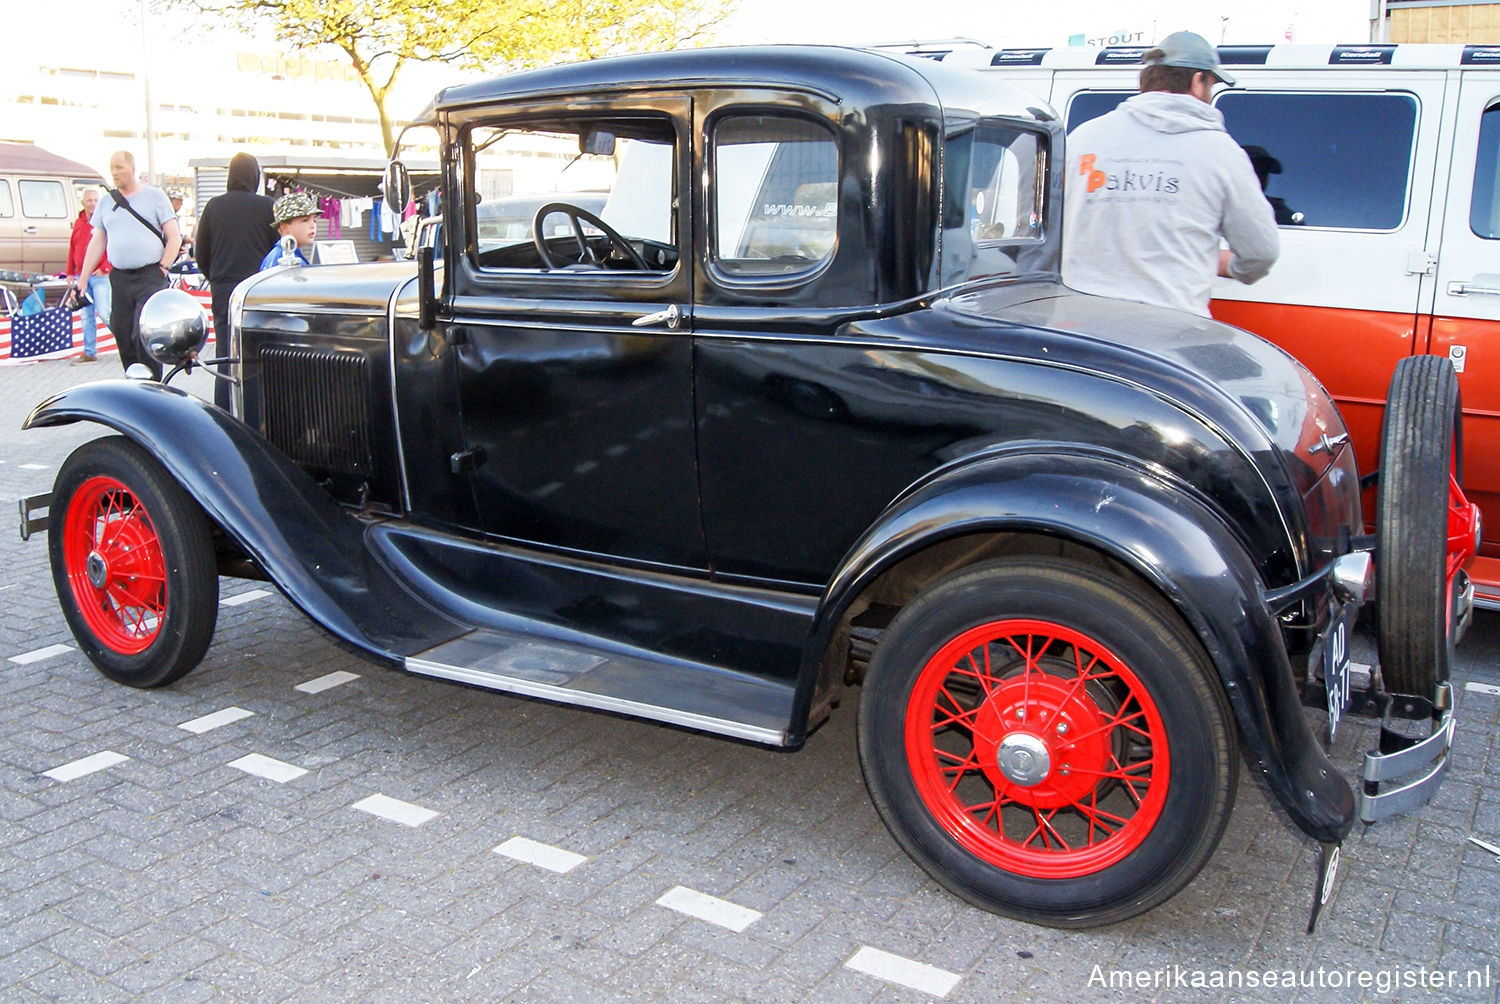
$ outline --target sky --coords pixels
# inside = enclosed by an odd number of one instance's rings
[[[1369,41],[1370,0],[1139,0],[1125,5],[1118,0],[989,0],[823,0],[739,0],[736,12],[719,28],[718,39],[724,44],[802,42],[860,45],[968,37],[995,46],[1064,46],[1073,38],[1097,45],[1117,38],[1121,44],[1146,44],[1182,28],[1196,31],[1215,43],[1285,42],[1321,43]],[[27,40],[0,62],[0,91],[8,86],[5,62],[47,66],[88,65],[84,53],[100,39],[111,38],[116,65],[136,66],[141,48],[140,12],[146,11],[152,70],[153,100],[159,105],[204,82],[217,62],[239,52],[275,52],[278,46],[268,35],[239,34],[218,21],[207,22],[177,11],[167,13],[161,0],[74,0],[68,6],[67,24],[88,27],[84,32],[59,30],[55,9],[44,3],[7,2],[7,37]],[[389,107],[397,119],[416,114],[440,87],[459,81],[459,72],[447,66],[408,66]],[[308,56],[344,60],[344,55],[332,49]]]
[[[858,44],[971,37],[998,46],[1066,45],[1072,35],[1100,38],[1144,32],[1152,42],[1177,29],[1195,30],[1216,44],[1286,41],[1307,42],[1369,42],[1369,0],[1139,0],[1125,5],[1116,0],[988,0],[841,0],[815,5],[802,0],[741,0],[724,34],[739,42],[800,41]]]
[[[1125,5],[1116,0],[989,0],[824,0],[738,0],[737,10],[718,33],[724,43],[809,42],[862,45],[886,42],[970,37],[998,46],[1066,45],[1073,34],[1102,39],[1114,33],[1150,35],[1148,42],[1179,29],[1195,30],[1213,42],[1266,42],[1290,40],[1300,42],[1368,42],[1370,0],[1141,0]],[[67,6],[69,24],[116,28],[138,25],[139,9],[146,7],[153,46],[202,48],[219,45],[245,49],[244,40],[220,26],[207,38],[186,14],[160,12],[160,0],[75,0]],[[12,4],[6,16],[8,38],[25,38],[27,51],[77,52],[84,39],[108,37],[113,33],[59,31],[55,10],[43,3]],[[125,44],[135,43],[140,31],[112,35]]]

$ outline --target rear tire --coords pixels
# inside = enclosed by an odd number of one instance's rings
[[[54,484],[48,538],[55,587],[66,619],[82,651],[108,679],[135,687],[158,687],[179,679],[198,664],[213,636],[219,593],[209,522],[200,508],[145,449],[122,437],[110,437],[86,443],[66,459]]]
[[[876,650],[864,682],[858,729],[860,761],[874,805],[897,841],[936,881],[981,908],[1028,921],[1073,929],[1111,923],[1143,913],[1174,895],[1196,875],[1218,844],[1234,802],[1239,770],[1235,736],[1220,683],[1204,651],[1173,610],[1153,593],[1088,566],[1054,558],[992,562],[954,574],[923,593],[896,617]]]
[[[1392,692],[1432,698],[1437,684],[1448,680],[1452,666],[1455,611],[1447,561],[1450,482],[1461,482],[1461,407],[1457,376],[1447,358],[1417,355],[1400,361],[1392,377],[1382,430],[1376,516],[1379,561],[1376,569],[1379,655],[1386,688]]]

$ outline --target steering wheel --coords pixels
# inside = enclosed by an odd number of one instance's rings
[[[542,206],[537,212],[532,223],[533,240],[540,259],[546,268],[553,269],[560,267],[547,248],[543,228],[544,220],[554,213],[564,213],[570,220],[573,227],[573,235],[579,247],[578,264],[587,261],[602,267],[604,263],[589,245],[584,234],[582,224],[587,223],[604,234],[612,246],[624,252],[635,269],[649,272],[650,266],[629,241],[593,213],[571,204],[554,202]]]

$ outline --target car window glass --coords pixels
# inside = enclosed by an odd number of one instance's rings
[[[1228,132],[1252,155],[1266,158],[1260,166],[1263,190],[1277,212],[1278,222],[1306,226],[1370,230],[1398,229],[1405,215],[1417,113],[1416,99],[1407,94],[1225,93],[1218,96],[1216,107],[1222,112]]]
[[[946,140],[943,228],[944,284],[970,278],[1014,271],[1018,245],[1035,243],[1042,238],[1046,169],[1046,144],[1038,134],[999,122],[983,121],[976,126],[951,136]]]
[[[1079,125],[1108,113],[1136,92],[1132,91],[1083,91],[1074,95],[1068,106],[1066,116],[1067,130],[1070,132]]]
[[[23,216],[31,218],[58,219],[66,218],[67,207],[62,183],[57,181],[19,180],[18,186]]]
[[[547,268],[535,245],[541,239],[555,268],[589,271],[639,268],[632,257],[591,220],[596,217],[631,245],[652,270],[670,270],[675,263],[677,241],[673,209],[675,136],[671,123],[665,119],[589,120],[476,126],[466,132],[463,141],[474,213],[472,252],[481,268]],[[540,237],[534,232],[539,211],[558,205],[542,219]]]
[[[1500,201],[1497,197],[1497,191],[1500,187],[1500,104],[1486,109],[1482,116],[1471,203],[1470,224],[1472,230],[1477,236],[1487,239],[1500,239]]]
[[[713,256],[719,270],[731,276],[762,276],[792,273],[812,268],[832,255],[837,231],[838,211],[838,160],[836,140],[824,127],[803,119],[771,115],[737,115],[721,119],[713,130],[713,189],[714,195]]]
[[[0,217],[12,217],[14,214],[14,207],[10,187],[8,181],[0,181]]]

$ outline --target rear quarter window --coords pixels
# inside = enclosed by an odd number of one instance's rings
[[[1471,204],[1470,222],[1471,230],[1479,237],[1492,240],[1500,239],[1500,200],[1496,197],[1500,189],[1500,104],[1485,109],[1481,121]]]
[[[1414,96],[1400,93],[1346,94],[1225,92],[1215,102],[1232,137],[1258,159],[1263,189],[1277,211],[1277,221],[1285,225],[1379,231],[1399,229],[1405,217],[1418,108]]]
[[[713,129],[714,265],[728,277],[760,277],[802,272],[820,265],[832,255],[837,232],[839,163],[835,135],[819,124],[784,115],[726,115]]]
[[[9,182],[0,180],[0,218],[6,218],[14,216],[14,207]]]
[[[1068,105],[1066,115],[1066,127],[1069,133],[1079,125],[1108,113],[1136,92],[1132,91],[1083,91],[1074,95]]]

